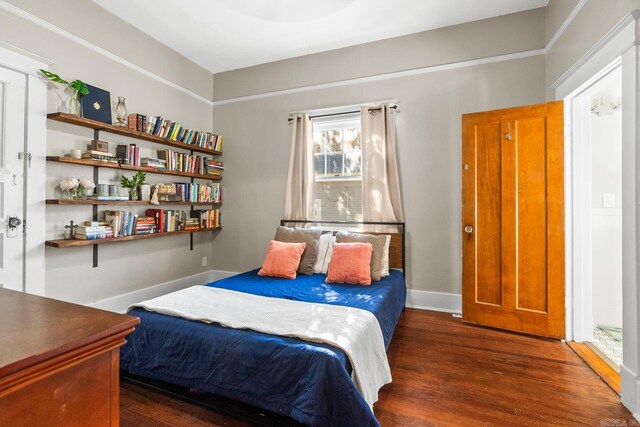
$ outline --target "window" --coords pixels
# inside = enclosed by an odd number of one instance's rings
[[[362,221],[362,153],[359,114],[353,114],[328,118],[314,119],[314,130],[313,134],[314,144],[314,159],[316,182],[316,198],[315,220]]]

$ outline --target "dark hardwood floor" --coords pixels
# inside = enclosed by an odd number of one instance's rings
[[[432,426],[503,425],[507,426],[632,425],[632,415],[619,401],[619,397],[564,343],[468,325],[448,314],[408,309],[402,314],[388,353],[394,382],[382,388],[379,401],[375,405],[375,413],[382,426]],[[121,386],[121,423],[122,427],[141,426],[249,426],[257,423],[227,416],[124,382]]]

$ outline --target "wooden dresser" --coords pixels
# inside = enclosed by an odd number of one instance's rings
[[[132,332],[139,321],[137,317],[128,316],[8,290],[0,289],[0,427],[55,426],[117,426],[119,422],[119,348],[126,342],[125,337]]]

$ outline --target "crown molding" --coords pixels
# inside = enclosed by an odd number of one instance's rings
[[[272,97],[312,91],[373,82],[442,71],[468,67],[531,57],[545,54],[544,49],[531,50],[501,55],[437,65],[417,68],[363,77],[299,87],[256,94],[214,101],[212,106],[219,106],[232,103],[249,101]]]
[[[18,7],[9,3],[4,0],[0,0],[0,10],[4,10],[27,21],[46,29],[54,33],[78,44],[90,50],[129,68],[187,95],[208,105],[213,105],[212,101],[182,86],[156,74],[151,71],[136,64],[85,39],[71,33]]]

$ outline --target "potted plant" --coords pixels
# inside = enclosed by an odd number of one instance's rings
[[[69,82],[63,79],[58,75],[43,69],[38,70],[52,82],[57,84],[64,85],[63,93],[69,94],[65,100],[59,95],[58,95],[61,101],[61,105],[58,109],[59,111],[81,116],[81,111],[80,96],[89,94],[89,91],[85,83],[78,79]]]
[[[125,176],[121,176],[121,187],[129,189],[129,200],[138,200],[139,187],[145,183],[146,176],[145,172],[140,171],[135,174],[130,179]]]

